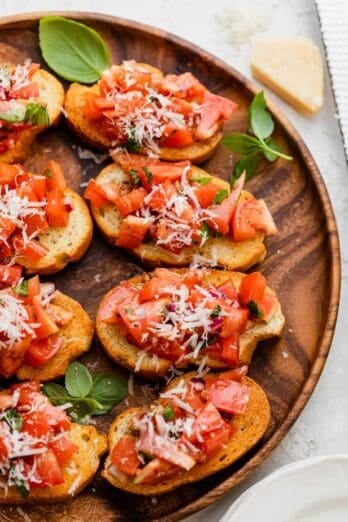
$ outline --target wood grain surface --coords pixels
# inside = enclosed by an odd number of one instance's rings
[[[279,161],[265,166],[261,173],[248,183],[248,187],[257,197],[265,199],[279,228],[279,235],[267,240],[268,256],[260,267],[279,296],[286,320],[283,338],[262,343],[258,348],[249,373],[265,390],[271,403],[272,421],[266,436],[258,446],[235,465],[199,483],[181,488],[173,493],[150,499],[130,495],[113,489],[98,475],[90,487],[77,498],[62,504],[26,506],[25,510],[33,522],[80,521],[115,521],[178,520],[210,504],[249,475],[281,441],[307,402],[318,380],[328,354],[335,326],[340,292],[340,265],[339,246],[335,219],[325,186],[313,158],[298,134],[273,104],[269,105],[276,123],[275,139],[295,158],[292,162]],[[98,14],[69,12],[60,14],[83,21],[98,30],[109,46],[113,64],[128,58],[150,63],[166,72],[180,73],[189,70],[214,92],[231,98],[240,105],[224,131],[247,131],[246,110],[257,87],[229,66],[191,44],[163,31],[125,20]],[[107,245],[95,230],[92,246],[81,262],[68,268],[54,278],[58,288],[80,301],[93,317],[102,295],[121,281],[143,270],[131,257]],[[52,129],[40,136],[26,164],[31,170],[40,170],[51,157],[61,162],[69,184],[73,189],[82,192],[80,185],[95,175],[109,160],[97,166],[93,161],[78,159],[78,147],[85,147],[72,135],[63,121],[56,129]],[[38,21],[46,12],[4,18],[0,20],[0,60],[17,62],[27,58],[43,63],[39,51],[37,33]],[[227,179],[237,158],[221,145],[213,158],[203,166],[214,175]],[[148,404],[158,393],[160,386],[135,378],[135,394],[127,399],[130,405]],[[81,360],[93,371],[115,368],[95,342],[89,354]],[[125,400],[110,414],[97,420],[97,427],[105,433],[114,415],[127,405]],[[12,507],[2,507],[0,511],[5,520],[16,520],[17,512]]]

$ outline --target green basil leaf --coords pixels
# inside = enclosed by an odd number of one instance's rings
[[[213,202],[215,204],[219,204],[227,197],[229,193],[227,189],[220,189],[216,194],[214,197]]]
[[[133,128],[129,130],[128,135],[128,139],[125,145],[125,148],[130,152],[135,152],[133,153],[139,152],[140,148],[140,145],[136,137],[136,130],[137,129]]]
[[[221,142],[231,150],[236,153],[246,155],[251,154],[258,151],[262,149],[262,145],[258,139],[254,137],[250,136],[246,134],[241,134],[235,133],[237,134],[230,134],[226,135],[222,138]]]
[[[11,479],[14,483],[22,496],[24,498],[28,497],[29,493],[29,489],[25,486],[25,484],[24,480],[18,477],[16,467],[12,465],[11,464],[9,471],[9,479]]]
[[[210,315],[211,318],[214,318],[219,316],[221,312],[221,307],[220,305],[216,305],[213,310],[211,314]]]
[[[144,172],[148,182],[151,183],[153,179],[153,175],[149,169],[148,167],[144,166],[143,165],[142,169]]]
[[[266,107],[266,103],[263,91],[260,91],[253,99],[251,104],[249,108],[249,124],[254,134],[261,140],[268,138],[274,131],[274,123],[272,119],[271,114],[267,111]]]
[[[40,20],[39,29],[39,43],[43,57],[49,66],[60,76],[66,80],[89,84],[98,81],[102,73],[109,66],[109,52],[103,40],[97,32],[84,24],[59,16],[46,16]]]
[[[246,180],[250,179],[254,174],[256,170],[259,166],[261,162],[262,158],[261,154],[258,153],[244,156],[235,164],[234,168],[233,173],[230,179],[230,183],[232,187],[236,181],[241,176],[244,171],[246,172]]]
[[[66,391],[64,387],[58,384],[54,383],[47,383],[43,385],[43,391],[45,394],[50,400],[54,405],[62,405],[67,403],[70,402],[70,398]]]
[[[2,416],[1,414],[1,419],[6,421],[12,432],[15,431],[20,431],[22,426],[22,418],[18,412],[14,409],[8,409]]]
[[[204,186],[210,183],[211,182],[211,178],[209,177],[193,177],[192,179],[191,177],[191,182],[197,183],[203,186]]]
[[[21,297],[25,297],[28,296],[28,280],[24,280],[12,288],[13,292],[17,294],[17,295]]]
[[[141,183],[138,171],[135,169],[130,169],[129,174],[131,186],[137,186],[141,185]]]
[[[73,397],[81,398],[85,398],[90,392],[92,388],[93,382],[91,374],[85,366],[78,362],[73,362],[69,367],[65,375],[65,387],[69,394]]]
[[[38,103],[31,102],[27,104],[25,114],[24,121],[32,125],[45,126],[49,125],[50,121],[48,113],[47,108]]]
[[[275,152],[271,152],[268,150],[263,149],[262,153],[266,158],[268,161],[273,162],[279,157],[278,154],[281,150],[280,146],[271,138],[267,138],[269,139],[265,140],[266,144]]]
[[[251,314],[254,318],[262,318],[263,314],[255,301],[250,301],[247,306]]]
[[[171,421],[175,419],[175,412],[170,404],[167,404],[164,409],[163,412],[163,416],[166,421]]]
[[[112,407],[123,399],[127,395],[128,389],[128,382],[123,376],[116,374],[106,374],[100,373],[93,376],[93,385],[89,395],[92,398],[96,400],[102,405],[109,407],[112,403]]]
[[[205,239],[213,236],[212,231],[208,225],[204,222],[201,225],[200,233],[200,237]]]

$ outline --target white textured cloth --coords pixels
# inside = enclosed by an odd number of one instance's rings
[[[348,0],[316,0],[327,56],[328,63],[332,79],[332,83],[338,111],[338,116],[340,121],[344,142],[347,161],[348,159]]]

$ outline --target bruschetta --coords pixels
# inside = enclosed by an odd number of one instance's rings
[[[244,175],[237,181],[232,191],[228,183],[187,162],[169,163],[131,154],[118,153],[114,155],[115,163],[103,169],[95,180],[90,180],[85,192],[85,198],[90,200],[92,214],[97,225],[108,241],[112,244],[129,250],[149,266],[189,266],[197,255],[210,259],[217,265],[233,270],[245,270],[264,259],[266,252],[264,241],[265,235],[272,235],[278,232],[272,217],[264,201],[255,199],[249,192],[243,191]]]
[[[155,154],[168,161],[190,160],[194,163],[201,163],[213,154],[221,140],[223,123],[230,118],[237,105],[230,100],[212,93],[189,72],[177,75],[171,74],[164,76],[160,70],[152,66],[130,60],[118,65],[114,65],[104,72],[98,83],[90,87],[75,83],[71,85],[66,94],[65,107],[68,123],[75,133],[92,146],[105,150],[121,146],[129,151]]]
[[[234,367],[250,364],[253,352],[258,342],[281,334],[284,322],[279,302],[274,292],[267,286],[265,277],[259,272],[248,274],[208,269],[194,270],[157,268],[152,274],[142,274],[124,282],[106,294],[98,309],[96,323],[97,334],[106,353],[117,363],[148,378],[155,379],[165,376],[172,367],[185,368],[191,365],[218,368]]]
[[[0,392],[0,456],[1,460],[0,475],[1,486],[0,497],[0,504],[16,504],[40,502],[56,502],[66,500],[75,496],[92,480],[99,466],[100,457],[106,451],[106,437],[97,432],[94,426],[84,426],[71,423],[62,407],[52,405],[46,396],[41,393],[39,381],[29,381],[24,383],[12,385],[9,389]]]
[[[183,485],[196,482],[231,465],[253,448],[264,436],[270,421],[270,407],[266,394],[256,382],[235,372],[227,372],[220,374],[206,374],[203,378],[191,373],[174,379],[160,395],[159,400],[149,407],[128,408],[116,417],[110,428],[108,440],[109,452],[102,475],[114,486],[122,490],[141,495],[159,495],[173,490]]]
[[[50,126],[58,123],[64,101],[64,90],[62,84],[52,75],[46,71],[41,69],[38,64],[28,62],[16,65],[4,63],[0,63],[0,162],[11,163],[24,161],[28,155],[30,146],[38,134]]]
[[[84,255],[92,239],[93,223],[86,203],[78,194],[67,187],[64,176],[59,164],[54,161],[49,161],[47,167],[42,174],[38,175],[29,173],[20,165],[0,164],[0,263],[4,264],[16,262],[26,268],[27,273],[51,274],[60,271],[70,262],[77,261]]]
[[[0,376],[7,378],[16,375],[20,380],[33,379],[44,381],[55,379],[64,375],[70,363],[84,353],[89,350],[93,336],[94,329],[92,321],[78,302],[64,294],[56,290],[53,283],[40,283],[38,275],[28,279],[20,278],[16,285],[0,290]],[[20,267],[12,267],[13,270]]]

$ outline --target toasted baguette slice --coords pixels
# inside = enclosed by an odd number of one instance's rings
[[[57,305],[68,311],[72,312],[73,316],[70,322],[66,325],[61,327],[58,335],[64,339],[63,344],[54,357],[43,366],[36,369],[26,365],[22,366],[17,373],[18,380],[31,380],[48,381],[56,379],[64,375],[70,363],[89,350],[92,341],[94,330],[94,326],[92,321],[80,304],[75,300],[60,292],[57,292],[57,296],[52,299],[52,304]]]
[[[138,371],[140,375],[152,379],[157,379],[166,375],[173,363],[165,359],[150,354],[146,354],[137,347],[129,342],[124,336],[117,325],[109,324],[100,321],[98,312],[97,314],[96,325],[96,331],[102,345],[109,357],[119,364],[134,372],[140,355],[143,354],[140,367]],[[264,340],[281,335],[285,320],[279,305],[272,319],[267,323],[252,321],[249,325],[244,333],[240,336],[240,364],[250,364],[253,354],[258,342]],[[214,270],[207,271],[203,281],[218,286],[229,280],[231,280],[236,288],[239,288],[240,282],[244,274],[236,272]],[[146,273],[142,275],[138,275],[129,280],[130,284],[139,287],[149,279]],[[209,357],[206,362],[206,366],[213,368],[221,369],[227,367],[223,362]],[[203,359],[199,358],[191,363],[198,366]],[[181,273],[186,269],[180,269],[176,272]],[[111,290],[104,299],[113,291]]]
[[[131,252],[149,267],[162,266],[177,267],[190,265],[197,253],[205,258],[213,259],[217,264],[230,270],[246,270],[255,264],[262,262],[266,254],[266,248],[264,244],[264,234],[259,232],[254,239],[239,242],[235,242],[227,237],[209,238],[201,248],[199,245],[185,248],[179,253],[174,253],[150,241],[142,244]],[[106,239],[114,246],[122,223],[122,217],[114,204],[110,204],[98,209],[91,205],[91,211],[97,225]],[[128,175],[122,170],[120,166],[115,163],[104,168],[96,178],[96,182],[100,184],[112,181],[120,185],[129,181]],[[228,190],[231,189],[226,181],[210,175],[198,167],[192,167],[192,174],[196,177],[210,177],[214,183]],[[245,190],[242,196],[249,194]]]
[[[63,471],[64,483],[53,487],[32,488],[27,498],[23,497],[16,487],[1,488],[0,495],[0,504],[17,504],[41,502],[52,503],[64,501],[76,496],[93,480],[99,466],[100,458],[105,452],[107,448],[106,439],[104,435],[98,433],[94,426],[89,425],[85,426],[73,423],[69,432],[69,437],[79,448]]]
[[[253,448],[264,436],[270,421],[270,406],[266,395],[260,386],[254,381],[247,377],[243,377],[241,382],[250,388],[250,399],[246,410],[244,414],[234,416],[232,423],[237,430],[227,445],[206,462],[197,465],[189,471],[184,472],[172,478],[164,479],[159,483],[154,485],[146,484],[134,484],[132,480],[122,482],[106,470],[111,463],[110,455],[106,460],[102,476],[116,488],[140,495],[159,495],[173,490],[183,485],[196,482],[221,470],[231,465]],[[120,438],[130,432],[131,421],[133,417],[146,411],[146,408],[134,408],[128,408],[115,418],[110,428],[108,438],[109,454]],[[182,379],[188,380],[196,375],[193,373],[189,373],[184,376],[174,379],[164,391],[176,387]]]
[[[50,126],[57,124],[60,118],[65,96],[64,90],[62,84],[51,74],[45,70],[39,69],[33,75],[32,80],[38,83],[40,95],[40,100],[46,104],[50,122]],[[47,128],[46,126],[38,126],[22,131],[14,147],[5,152],[0,155],[0,162],[10,163],[23,162],[28,156],[30,147],[38,134]]]
[[[70,199],[73,205],[73,209],[69,214],[69,219],[67,227],[51,227],[47,232],[43,233],[38,237],[38,241],[44,246],[48,248],[49,252],[37,262],[30,262],[27,258],[19,256],[16,260],[18,263],[25,267],[28,274],[36,273],[46,275],[55,273],[61,270],[70,262],[78,261],[85,253],[92,239],[93,229],[93,223],[87,206],[84,200],[75,192],[67,188],[65,192]]]
[[[113,143],[100,132],[97,127],[85,118],[84,113],[86,93],[91,92],[99,94],[99,86],[96,84],[90,87],[74,83],[69,88],[66,94],[65,103],[65,110],[67,113],[67,121],[74,133],[91,146],[101,150],[108,150],[113,147]],[[163,147],[159,149],[159,157],[168,161],[174,161],[189,160],[196,164],[200,164],[213,155],[222,137],[222,131],[218,130],[213,136],[204,141],[199,141],[189,146],[181,148],[177,148]],[[140,64],[142,67],[162,76],[162,72],[155,68],[146,64]],[[141,151],[143,154],[147,151]]]

